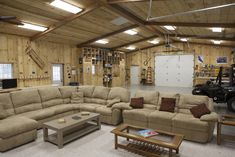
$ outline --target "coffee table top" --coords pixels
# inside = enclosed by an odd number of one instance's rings
[[[99,116],[101,114],[93,113],[92,112],[88,115],[82,115],[81,113],[77,113],[72,115],[67,116],[53,120],[52,120],[48,122],[43,123],[43,126],[46,127],[51,128],[57,130],[63,129],[76,125],[84,123]],[[63,123],[59,123],[58,120],[59,119],[65,119],[65,122]],[[79,117],[79,119],[73,119],[73,117]]]
[[[226,125],[235,126],[235,115],[234,115],[223,114],[219,116],[218,123],[220,123]]]
[[[148,142],[148,143],[157,145],[163,147],[173,149],[178,149],[183,140],[184,136],[180,134],[173,133],[159,130],[153,130],[159,134],[154,136],[148,137],[144,137],[139,134],[137,131],[149,129],[147,128],[139,127],[131,125],[126,124],[122,124],[113,130],[111,132],[119,136],[120,136],[144,142]]]

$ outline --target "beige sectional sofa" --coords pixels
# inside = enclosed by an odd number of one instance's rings
[[[111,100],[115,98],[120,98],[119,106],[128,102],[129,100],[130,94],[128,90],[120,87],[109,88],[97,86],[82,86],[78,87],[68,86],[63,87],[43,87],[36,89],[25,89],[20,91],[4,94],[0,94],[0,151],[5,151],[25,143],[35,140],[37,137],[37,129],[42,127],[42,123],[50,120],[58,118],[75,113],[81,111],[87,111],[96,112],[101,114],[101,121],[105,123],[115,125],[121,122],[121,109],[117,107],[107,107],[106,104]],[[71,101],[71,97],[72,93],[77,91],[82,91],[84,94],[84,103],[72,104]]]
[[[217,114],[213,110],[213,101],[209,98],[205,96],[196,96],[192,95],[180,94],[160,93],[156,91],[137,91],[134,97],[144,97],[144,109],[138,109],[124,110],[123,117],[124,123],[146,127],[156,129],[177,133],[183,134],[185,137],[185,139],[198,142],[202,142],[202,143],[210,141],[213,135],[214,126],[217,119]],[[176,103],[175,112],[173,113],[169,112],[159,111],[160,106],[162,97],[169,98],[176,98]],[[194,118],[190,111],[190,108],[203,103],[211,110],[211,114],[205,115],[200,118]]]

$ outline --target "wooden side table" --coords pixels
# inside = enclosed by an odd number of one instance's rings
[[[223,114],[224,115],[220,115],[217,123],[217,144],[220,145],[221,143],[221,135],[222,125],[235,126],[235,115],[231,115]]]

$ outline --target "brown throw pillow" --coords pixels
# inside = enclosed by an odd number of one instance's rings
[[[207,107],[205,104],[202,104],[191,108],[190,110],[193,115],[195,118],[199,118],[204,115],[206,114],[210,114],[211,112]]]
[[[160,109],[158,110],[163,111],[170,112],[174,113],[176,103],[176,99],[174,98],[162,98],[161,103]]]
[[[130,106],[134,108],[134,109],[143,108],[144,100],[144,98],[142,97],[138,97],[140,98],[131,98]]]

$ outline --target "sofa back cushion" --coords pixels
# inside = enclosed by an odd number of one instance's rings
[[[107,100],[110,89],[110,88],[100,86],[96,86],[94,89],[93,95],[92,96],[93,98],[97,98]]]
[[[98,98],[94,98],[84,97],[84,102],[87,103],[93,103],[102,105],[106,105],[107,104],[107,100],[102,99]]]
[[[63,104],[63,101],[62,96],[58,88],[56,87],[46,87],[44,88],[39,88],[38,90],[42,101],[42,105],[44,109],[45,108],[61,104]]]
[[[63,87],[59,87],[60,92],[62,96],[64,103],[66,103],[66,104],[71,102],[71,99],[72,93],[77,91],[77,87],[75,86],[61,86]]]
[[[87,85],[83,85],[85,86],[80,86],[78,87],[78,91],[80,91],[84,93],[84,97],[88,97],[91,98],[93,94],[94,90],[95,87],[93,86]]]
[[[171,98],[176,99],[175,106],[175,113],[177,111],[180,97],[180,94],[174,93],[170,93],[160,92],[159,95],[158,103],[157,107],[158,105],[157,109],[159,109],[162,103],[162,98]]]
[[[0,119],[3,119],[15,114],[14,111],[13,105],[11,99],[10,94],[8,93],[3,93],[5,94],[0,94]]]
[[[156,107],[158,102],[159,92],[155,91],[147,91],[139,90],[135,93],[135,97],[143,97],[144,99],[144,104],[148,104],[146,106],[154,105],[154,107]]]
[[[118,98],[122,101],[120,102],[129,102],[130,98],[130,91],[125,88],[119,87],[115,87],[111,88],[111,89],[108,96],[108,100],[112,100],[113,99]]]
[[[40,96],[37,89],[28,89],[26,90],[18,91],[10,93],[13,105],[14,105],[15,113],[18,114],[26,112],[33,111],[37,110],[42,109],[42,105]]]
[[[180,97],[178,105],[178,112],[182,113],[191,114],[190,109],[195,106],[197,106],[203,104],[205,104],[209,109],[209,97],[205,96],[201,96],[188,94],[180,94]]]
[[[71,103],[76,104],[80,103],[84,103],[84,96],[83,92],[73,92],[71,96]]]

